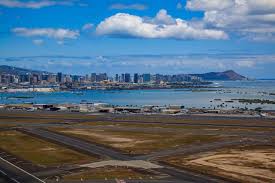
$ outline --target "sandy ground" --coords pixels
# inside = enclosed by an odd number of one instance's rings
[[[128,167],[137,168],[148,169],[161,168],[163,167],[156,164],[153,164],[153,163],[141,160],[122,161],[118,160],[107,160],[109,161],[104,161],[87,164],[81,165],[79,166],[83,167],[96,168],[108,166],[119,166]]]
[[[79,135],[84,135],[93,137],[98,138],[104,141],[115,142],[122,142],[120,143],[127,142],[131,142],[135,141],[135,139],[125,138],[118,137],[110,135],[107,136],[99,133],[89,132],[86,130],[80,130],[82,129],[78,130],[74,129],[75,130],[61,131],[61,132],[74,134]]]
[[[234,150],[227,153],[222,153],[214,154],[203,157],[189,161],[188,164],[192,165],[205,166],[218,169],[217,172],[218,174],[222,174],[236,178],[244,181],[251,182],[275,182],[275,149],[266,149],[264,150],[248,150],[240,151]]]
[[[130,138],[118,137],[117,135],[107,134],[109,135],[104,134],[100,134],[100,130],[98,133],[94,132],[90,132],[85,129],[84,130],[78,129],[73,129],[75,130],[71,130],[61,131],[61,132],[74,134],[77,135],[83,135],[99,139],[100,141],[111,142],[112,142],[112,146],[118,148],[134,147],[135,145],[145,143],[151,142],[151,140],[141,140],[134,138]]]
[[[63,132],[67,132],[78,135],[84,135],[93,137],[102,139],[103,141],[116,142],[132,142],[136,139],[125,138],[117,137],[110,135],[107,136],[102,134],[91,132],[86,131],[88,130],[73,130],[69,131],[65,131]]]

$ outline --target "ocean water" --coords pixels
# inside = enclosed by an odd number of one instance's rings
[[[115,90],[108,91],[104,90],[92,90],[73,92],[63,92],[41,93],[37,92],[17,93],[0,93],[0,103],[5,104],[28,103],[30,102],[35,103],[45,103],[58,104],[73,103],[77,104],[83,101],[92,102],[102,102],[109,103],[113,105],[130,105],[134,106],[151,105],[182,105],[188,108],[194,107],[199,108],[217,108],[220,104],[224,103],[224,108],[241,107],[253,108],[260,107],[264,109],[270,109],[275,110],[275,104],[242,104],[236,101],[232,103],[224,102],[233,99],[260,99],[275,100],[275,95],[270,95],[270,93],[275,93],[275,80],[257,80],[255,81],[217,81],[213,83],[214,88],[190,89],[169,89],[147,90],[125,90],[121,91]],[[13,98],[18,96],[29,97],[31,98]]]

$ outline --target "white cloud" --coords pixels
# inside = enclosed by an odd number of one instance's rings
[[[70,5],[73,3],[69,1],[56,1],[48,0],[32,1],[28,1],[10,0],[0,0],[0,6],[3,6],[11,8],[26,8],[37,9],[41,8],[46,7],[57,5]]]
[[[153,20],[154,23],[157,24],[164,24],[168,25],[171,24],[175,24],[176,22],[175,18],[174,20],[172,16],[168,15],[166,10],[165,9],[161,9],[156,15],[154,19]]]
[[[82,31],[86,31],[91,29],[95,26],[93,25],[95,24],[89,23],[86,24],[82,26]]]
[[[147,9],[147,6],[143,4],[127,4],[115,3],[117,4],[112,4],[110,7],[110,9],[122,10],[127,9],[139,10],[143,10]]]
[[[235,0],[188,0],[186,4],[186,8],[192,10],[200,10],[205,11],[218,10],[222,10],[231,7],[233,5],[233,1]]]
[[[245,37],[254,40],[258,39],[258,38],[262,39],[266,36],[267,39],[274,40],[275,38],[275,32],[270,30],[274,30],[275,26],[275,0],[210,0],[188,0],[186,6],[187,9],[191,10],[195,10],[204,11],[204,17],[202,21],[206,26],[211,27],[218,28],[222,29],[227,32],[233,32]],[[253,36],[250,34],[253,33]]]
[[[32,41],[34,42],[33,43],[36,45],[41,45],[45,42],[41,39],[36,39]]]
[[[186,3],[186,8],[190,10],[198,10],[205,11],[218,10],[222,10],[231,7],[233,4],[234,0],[188,0]]]
[[[26,28],[20,27],[22,28],[16,28],[12,29],[12,33],[13,31],[16,35],[28,37],[45,37],[52,38],[60,40],[67,39],[75,39],[79,36],[79,32],[77,31],[67,29],[57,28],[59,29],[49,28],[34,28],[32,29]]]
[[[106,19],[99,24],[96,29],[96,33],[99,35],[103,35],[126,36],[144,38],[162,38],[185,39],[227,39],[228,37],[226,33],[220,30],[212,29],[206,29],[202,27],[197,26],[193,26],[190,22],[177,18],[177,19],[172,18],[171,16],[167,14],[166,10],[160,10],[154,18],[144,18],[137,16],[124,13],[118,13]]]

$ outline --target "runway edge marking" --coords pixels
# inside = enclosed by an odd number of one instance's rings
[[[1,160],[16,168],[30,176],[42,183],[47,183],[43,181],[37,177],[33,175],[19,167],[13,164],[6,160],[1,157],[0,158]]]

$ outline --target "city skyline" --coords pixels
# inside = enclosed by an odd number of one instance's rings
[[[94,83],[105,82],[128,83],[148,83],[152,82],[156,83],[167,82],[183,82],[187,81],[190,82],[194,82],[198,81],[199,82],[203,80],[201,77],[195,76],[188,74],[179,74],[167,75],[163,74],[141,73],[121,73],[109,76],[107,73],[97,73],[91,72],[93,73],[79,75],[65,74],[61,72],[54,73],[50,73],[46,71],[34,71],[30,70],[30,72],[25,71],[25,74],[21,73],[14,73],[4,72],[0,76],[0,84],[23,84],[27,83],[32,84],[54,84],[54,83],[58,84],[65,83]],[[14,68],[12,67],[8,69],[21,69],[19,68]],[[9,67],[8,65],[3,67]]]
[[[30,69],[48,70],[52,72],[57,72],[57,68],[66,73],[78,74],[83,71],[94,70],[98,72],[116,73],[120,71],[163,73],[201,73],[215,71],[222,71],[230,69],[253,78],[275,78],[274,70],[275,64],[275,28],[274,21],[275,5],[274,1],[230,0],[215,0],[211,1],[199,0],[172,0],[168,3],[162,0],[154,1],[150,0],[126,1],[117,0],[93,1],[85,1],[81,0],[75,1],[66,0],[62,1],[48,0],[27,1],[13,0],[0,0],[1,39],[0,44],[0,65],[6,65],[17,66]]]

